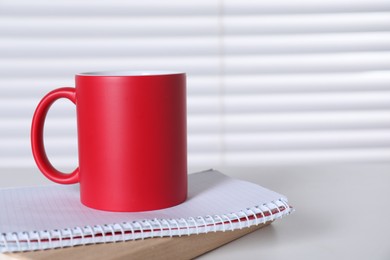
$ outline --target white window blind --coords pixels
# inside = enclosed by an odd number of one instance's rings
[[[339,1],[335,0],[325,1],[297,0],[256,1],[252,0],[142,1],[0,0],[0,167],[35,167],[30,150],[30,124],[35,107],[45,93],[60,86],[74,86],[73,78],[75,73],[84,71],[162,69],[188,72],[188,154],[190,167],[213,167],[235,165],[247,165],[365,161],[369,162],[390,161],[390,2],[385,0]],[[75,106],[67,101],[60,101],[52,107],[45,125],[45,142],[50,159],[59,169],[70,169],[77,165],[77,150]]]

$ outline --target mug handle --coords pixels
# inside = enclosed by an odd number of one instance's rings
[[[36,109],[32,120],[31,135],[31,140],[32,152],[36,163],[41,172],[49,179],[57,183],[64,184],[73,184],[79,182],[79,168],[76,168],[71,174],[66,174],[54,168],[50,162],[47,156],[44,145],[43,138],[44,123],[47,115],[48,111],[53,103],[58,99],[62,98],[66,98],[76,104],[76,92],[75,88],[65,87],[56,89],[50,92],[41,100]]]

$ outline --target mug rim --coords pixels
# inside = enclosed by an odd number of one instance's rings
[[[186,73],[177,71],[161,70],[116,70],[114,71],[101,71],[85,72],[77,73],[76,76],[93,76],[114,77],[124,77],[129,76],[127,77],[142,76],[161,76],[176,75],[184,74]]]

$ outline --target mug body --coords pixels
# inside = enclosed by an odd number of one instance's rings
[[[184,201],[187,195],[187,162],[186,119],[186,79],[184,73],[166,72],[105,72],[100,73],[82,73],[76,75],[76,97],[79,161],[79,175],[81,202],[89,207],[102,210],[117,211],[144,211],[161,209],[177,205]]]

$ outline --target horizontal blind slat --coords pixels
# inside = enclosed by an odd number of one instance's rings
[[[359,148],[368,147],[374,148],[385,147],[390,147],[390,130],[384,130],[349,131],[341,131],[323,132],[325,131],[309,132],[281,133],[263,133],[227,134],[224,138],[225,148],[227,152],[269,151],[280,150],[284,151],[293,150],[333,149]]]
[[[0,55],[5,58],[49,58],[55,55],[57,58],[70,57],[95,57],[98,52],[100,57],[154,57],[172,55],[170,56],[215,55],[219,54],[219,39],[215,36],[208,37],[179,37],[146,39],[142,38],[134,39],[63,39],[59,38],[37,39],[28,38],[22,41],[17,39],[3,38],[0,43]],[[258,36],[224,37],[224,53],[230,55],[242,55],[255,53],[259,55],[310,53],[321,53],[386,51],[390,50],[390,33],[385,32],[381,33],[363,33],[310,35],[276,36]]]
[[[80,38],[71,39],[67,38],[47,38],[43,39],[29,38],[22,39],[4,38],[0,40],[0,55],[5,58],[49,58],[53,56],[58,58],[65,57],[95,57],[98,52],[100,57],[142,57],[165,56],[218,55],[220,43],[216,35],[206,37],[156,37],[152,39],[138,38],[131,39],[113,38],[86,39]],[[390,32],[376,32],[374,33],[323,34],[295,35],[260,36],[228,36],[224,38],[224,53],[231,55],[260,54],[264,55],[277,54],[316,53],[353,52],[386,51],[390,50]]]
[[[73,57],[78,58],[96,57],[96,53],[99,53],[99,57],[115,58],[116,57],[121,58],[148,57],[169,56],[173,57],[178,56],[199,56],[217,55],[219,52],[219,39],[215,36],[209,36],[207,37],[153,37],[152,39],[138,38],[131,39],[109,38],[90,39],[80,38],[71,39],[67,38],[48,38],[44,39],[34,38],[26,38],[22,40],[13,38],[3,38],[0,42],[0,55],[4,58],[48,58],[53,57],[60,58],[64,57],[69,58]]]
[[[376,111],[329,111],[298,113],[279,113],[275,114],[269,113],[237,114],[235,115],[231,114],[224,116],[224,130],[226,133],[230,132],[234,133],[241,132],[245,132],[282,131],[290,132],[299,131],[313,131],[317,130],[326,131],[337,129],[355,129],[390,128],[390,110],[378,110]]]
[[[219,73],[219,61],[218,57],[210,56],[200,57],[196,56],[186,57],[171,57],[167,56],[158,58],[154,57],[116,58],[49,58],[41,59],[37,58],[33,59],[17,58],[5,58],[0,60],[0,76],[4,78],[13,78],[20,77],[22,72],[23,77],[42,77],[46,76],[55,77],[64,77],[73,78],[76,73],[88,71],[127,70],[150,70],[162,68],[165,70],[183,71],[193,75],[214,75]]]
[[[75,82],[73,74],[71,77],[60,77],[54,78],[49,76],[47,77],[14,77],[8,78],[4,77],[0,79],[1,98],[34,98],[37,100],[47,93],[55,88],[66,86],[75,87]],[[196,95],[215,95],[219,94],[219,90],[220,78],[216,75],[203,76],[201,75],[192,75],[187,75],[187,93],[189,96]]]
[[[371,163],[381,163],[389,161],[390,153],[390,148],[374,148],[372,149],[344,149],[324,150],[284,151],[271,152],[273,151],[247,153],[239,152],[225,153],[223,161],[225,166],[248,166],[271,165],[278,165],[303,164],[337,163],[341,162],[344,163],[360,163],[364,162]]]
[[[55,1],[45,0],[35,0],[34,2],[23,0],[14,0],[1,2],[0,15],[19,16],[56,16],[73,16],[88,17],[92,16],[105,17],[132,16],[170,16],[179,14],[188,16],[201,15],[217,15],[218,11],[218,1],[202,0],[190,1],[166,0],[162,2],[158,0],[130,1],[114,0],[108,1],[82,0],[84,1],[66,0],[68,1],[60,0]]]
[[[101,17],[114,16],[143,16],[147,15],[152,16],[157,16],[174,15],[178,13],[185,15],[217,15],[220,1],[213,0],[189,1],[167,0],[163,2],[157,0],[135,1],[131,1],[125,2],[120,0],[106,1],[97,1],[87,0],[81,1],[71,0],[65,1],[35,0],[34,2],[23,0],[14,0],[12,1],[4,1],[0,10],[0,14],[4,15],[23,16],[27,15],[34,16],[97,16]],[[265,15],[274,14],[303,13],[327,13],[350,12],[375,12],[379,11],[390,10],[390,4],[385,0],[355,1],[351,0],[345,1],[339,1],[335,0],[327,1],[295,0],[288,1],[282,0],[273,1],[233,0],[223,0],[224,13],[228,15],[235,14],[261,14]]]
[[[224,53],[228,55],[259,55],[286,54],[309,53],[326,53],[351,52],[389,51],[390,47],[390,32],[371,32],[369,33],[350,33],[328,34],[279,35],[267,36],[250,35],[234,36],[228,36],[224,37]]]
[[[46,37],[50,38],[57,37],[73,37],[92,38],[96,37],[100,38],[105,37],[136,37],[177,36],[191,36],[218,35],[219,29],[218,18],[214,16],[200,16],[190,17],[177,15],[170,17],[112,17],[108,19],[103,19],[99,17],[27,17],[0,17],[0,30],[2,37],[13,37],[17,38],[22,37]]]
[[[254,95],[226,95],[223,99],[225,113],[248,113],[281,112],[308,111],[314,112],[317,111],[323,111],[362,110],[371,110],[389,109],[390,112],[390,91],[380,91],[376,92],[358,92],[350,93],[346,92],[305,94],[307,93],[291,94]],[[207,99],[211,99],[211,97],[207,97]]]
[[[300,55],[265,55],[227,56],[224,58],[225,62],[225,74],[246,74],[297,73],[306,73],[353,72],[357,72],[375,70],[390,70],[390,52],[358,52],[356,53],[343,53]]]
[[[286,15],[276,15],[272,16],[266,15],[225,16],[223,19],[224,29],[225,36],[234,35],[267,35],[290,34],[306,34],[360,32],[367,32],[390,31],[390,17],[389,12],[367,13],[360,13],[323,14]]]
[[[41,17],[37,18],[24,17],[23,19],[16,17],[0,17],[0,31],[3,37],[98,37],[122,37],[191,36],[219,35],[220,25],[218,18],[213,16],[193,17],[178,16],[176,17],[146,17],[112,18],[103,20],[94,17],[50,18]],[[223,18],[224,35],[267,34],[290,34],[352,32],[374,32],[390,30],[390,21],[389,12],[373,13],[336,14],[268,16],[227,16]],[[27,25],[30,30],[25,30]]]
[[[284,74],[258,75],[254,74],[242,75],[226,75],[223,80],[224,84],[224,93],[228,95],[243,94],[266,94],[311,93],[344,92],[348,91],[350,93],[362,91],[369,91],[390,90],[390,71],[367,71],[363,72],[328,73],[294,74]]]
[[[242,0],[224,0],[224,13],[227,15],[238,15],[236,14],[244,15],[257,14],[261,15],[295,13],[314,13],[319,14],[323,13],[356,12],[370,12],[390,10],[390,3],[384,0],[362,1],[347,0],[341,1],[334,0],[326,1],[298,0],[290,0],[288,1],[284,0],[264,1]]]
[[[0,43],[0,55],[5,58],[45,58],[53,56],[60,57],[94,57],[98,52],[100,57],[133,57],[166,56],[217,55],[219,51],[219,40],[215,35],[206,37],[172,37],[168,38],[158,37],[151,39],[140,38],[130,39],[110,38],[88,39],[78,38],[74,39],[62,38],[51,38],[43,39],[29,38],[21,40],[12,38],[3,38]],[[229,36],[224,38],[224,52],[229,55],[260,54],[265,55],[291,53],[353,52],[360,51],[385,51],[390,49],[390,33],[386,32],[369,33],[327,34],[268,36]]]

